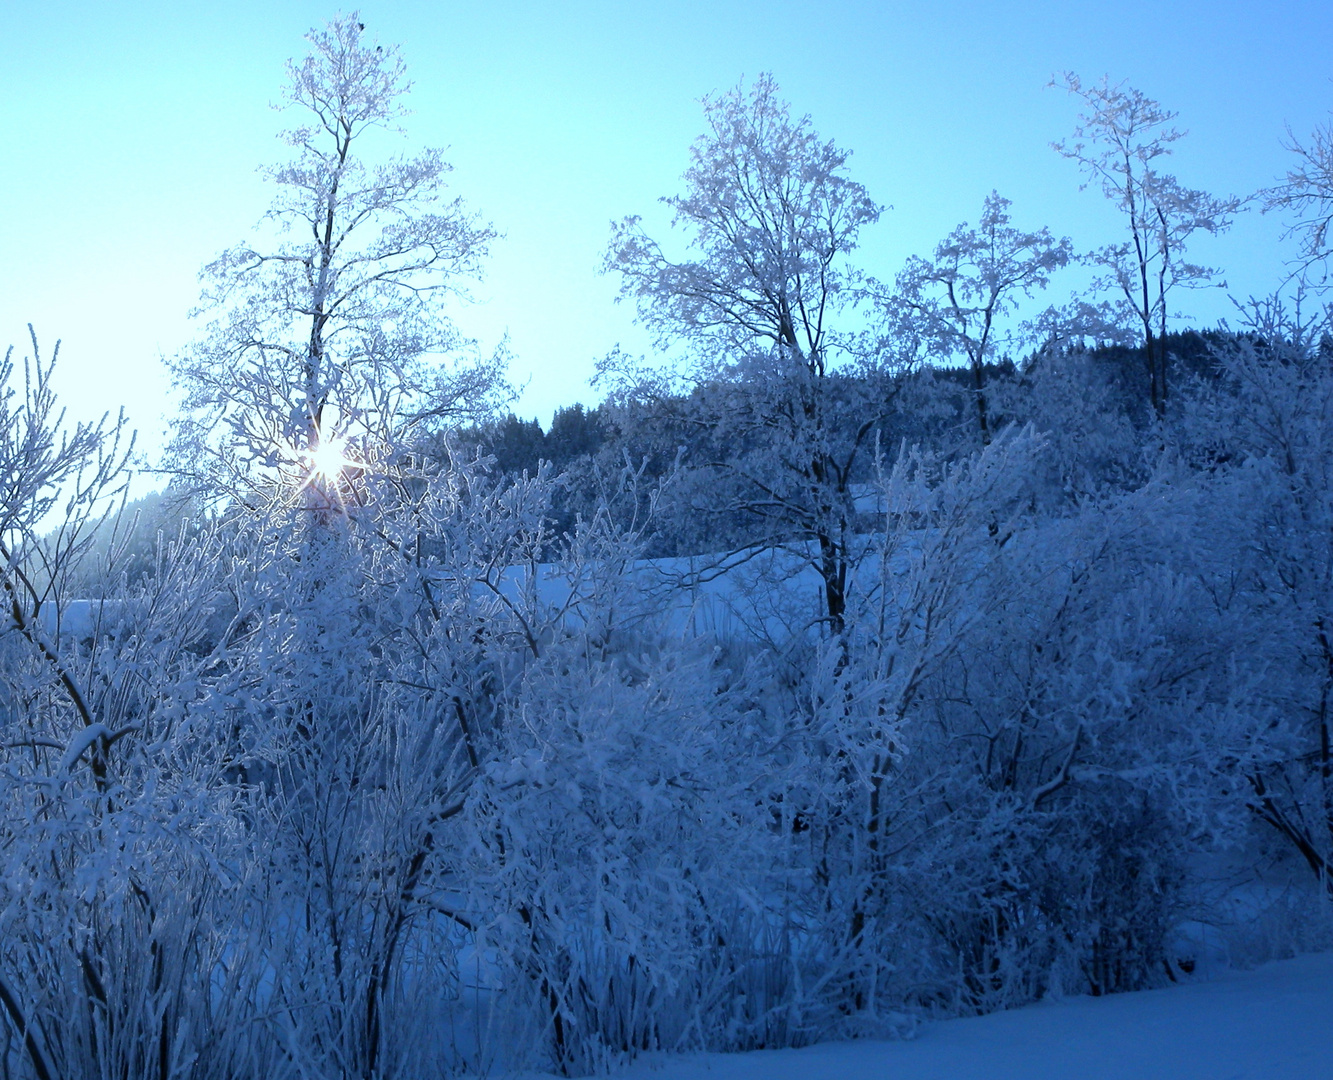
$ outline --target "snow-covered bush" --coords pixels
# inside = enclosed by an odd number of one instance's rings
[[[255,986],[251,974],[224,985],[214,983],[219,964],[226,964],[248,859],[237,807],[246,797],[234,782],[235,748],[229,731],[201,722],[196,714],[204,673],[217,656],[216,616],[222,609],[217,537],[206,533],[189,546],[163,545],[156,574],[121,589],[75,619],[67,582],[77,579],[96,523],[124,478],[124,457],[115,449],[123,424],[63,431],[49,386],[50,365],[34,353],[21,392],[7,360],[0,375],[0,478],[6,496],[0,519],[5,605],[0,644],[0,983],[6,1022],[14,1035],[4,1063],[29,1075],[174,1075],[190,1067],[207,1076],[216,1051],[238,1038],[231,1026],[251,1014],[239,1003]]]
[[[1329,336],[1333,311],[1307,320],[1273,300],[1250,305],[1245,329],[1216,350],[1219,379],[1195,388],[1181,432],[1182,452],[1207,478],[1209,539],[1195,554],[1216,606],[1246,635],[1245,647],[1236,651],[1235,662],[1248,681],[1246,740],[1225,763],[1225,789],[1281,837],[1327,889],[1333,867],[1333,748],[1329,712],[1333,681],[1333,465],[1333,356]]]

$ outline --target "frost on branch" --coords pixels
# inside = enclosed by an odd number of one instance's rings
[[[500,354],[486,360],[458,333],[450,317],[449,300],[467,299],[466,284],[477,279],[496,231],[447,191],[448,166],[437,149],[409,157],[385,155],[376,144],[396,132],[409,86],[397,48],[373,45],[354,16],[341,16],[309,37],[313,52],[300,64],[290,64],[287,105],[302,121],[283,135],[294,156],[265,174],[278,191],[254,242],[228,249],[203,270],[200,314],[212,317],[197,343],[172,362],[176,380],[185,392],[185,411],[172,448],[177,470],[209,486],[249,499],[283,498],[298,490],[308,502],[336,501],[345,494],[310,483],[305,461],[330,439],[355,445],[362,462],[383,460],[408,428],[443,418],[482,414],[505,394]]]

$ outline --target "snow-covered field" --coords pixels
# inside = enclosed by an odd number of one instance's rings
[[[823,1044],[799,1050],[646,1058],[623,1075],[631,1080],[1195,1080],[1326,1080],[1333,1077],[1333,952],[1276,962],[1249,972],[1222,971],[1165,989],[1099,998],[1073,998],[980,1017],[923,1024],[913,1040]]]

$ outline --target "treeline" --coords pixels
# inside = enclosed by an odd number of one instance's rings
[[[545,467],[562,480],[553,502],[552,529],[559,534],[571,531],[605,503],[607,484],[628,468],[638,474],[645,486],[674,480],[643,540],[651,556],[706,555],[774,539],[758,517],[726,497],[725,463],[741,461],[748,449],[711,410],[709,402],[727,394],[728,385],[703,383],[686,394],[612,399],[590,409],[580,404],[556,409],[547,431],[536,417],[526,421],[511,413],[441,435],[457,454],[486,456],[495,475],[511,481],[536,476]],[[857,458],[850,483],[868,487],[902,444],[920,447],[948,458],[974,452],[982,443],[976,427],[972,372],[965,368],[924,365],[881,379],[847,374],[839,408],[829,411],[835,438],[849,444],[863,425],[867,452]],[[1044,420],[1042,400],[1052,380],[1083,382],[1079,391],[1102,404],[1107,421],[1142,431],[1154,422],[1143,401],[1140,373],[1148,370],[1143,348],[1104,344],[1049,353],[1031,352],[1017,364],[1009,360],[985,365],[984,376],[997,402],[994,422],[999,428]],[[1253,332],[1225,329],[1173,331],[1162,339],[1170,380],[1186,388],[1222,378],[1218,357],[1254,338]],[[1089,490],[1112,478],[1089,477]]]

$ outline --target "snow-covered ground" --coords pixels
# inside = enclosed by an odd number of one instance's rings
[[[1164,989],[1102,998],[1073,998],[980,1017],[923,1024],[913,1040],[823,1044],[799,1050],[767,1051],[731,1055],[709,1054],[642,1059],[622,1075],[629,1080],[1195,1080],[1331,1080],[1333,1076],[1333,952],[1276,962],[1249,972],[1223,972]]]

